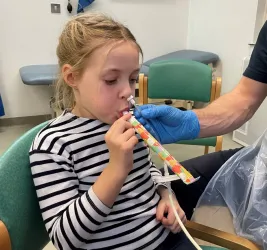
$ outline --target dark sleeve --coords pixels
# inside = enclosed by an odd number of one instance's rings
[[[260,32],[255,46],[253,51],[251,57],[249,64],[243,75],[249,78],[263,83],[267,83],[267,23],[266,21]]]

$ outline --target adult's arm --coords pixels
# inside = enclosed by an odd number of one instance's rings
[[[265,98],[267,94],[267,84],[262,83],[251,79],[247,77],[243,76],[240,81],[238,85],[230,92],[220,97],[215,101],[206,107],[202,109],[194,110],[199,120],[200,126],[200,132],[199,137],[205,137],[228,133],[236,129],[250,119],[259,107]]]

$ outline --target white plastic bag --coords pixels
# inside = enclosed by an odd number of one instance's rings
[[[201,197],[197,205],[193,219],[196,220],[197,211],[208,207],[212,208],[224,207],[228,207],[233,218],[233,223],[235,231],[238,235],[253,241],[267,249],[267,131],[251,146],[244,148],[238,152],[227,161],[215,175],[210,182]],[[220,225],[208,225],[220,229]],[[216,221],[211,218],[210,221]],[[216,216],[215,212],[212,216]]]

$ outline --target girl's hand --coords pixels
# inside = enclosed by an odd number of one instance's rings
[[[110,156],[110,165],[118,169],[124,173],[127,174],[130,172],[133,166],[133,150],[138,141],[137,137],[135,135],[135,131],[131,124],[128,121],[132,115],[129,113],[116,120],[109,130],[105,136],[105,140],[107,144],[109,150]]]
[[[157,208],[156,217],[158,221],[161,221],[165,228],[169,228],[171,232],[175,234],[181,231],[181,228],[178,222],[175,217],[169,198],[169,196],[165,193],[162,197],[159,203]],[[186,216],[184,212],[180,206],[176,198],[172,195],[175,208],[183,224],[185,224],[187,220]]]

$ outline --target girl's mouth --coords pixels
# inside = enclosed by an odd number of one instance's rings
[[[127,108],[125,108],[119,112],[120,117],[122,117],[124,112],[130,112],[128,111],[130,110],[128,106]]]

